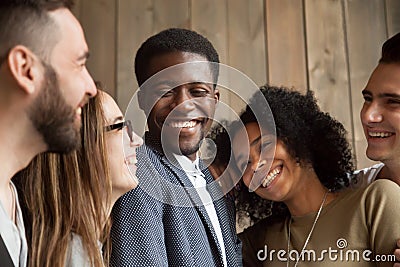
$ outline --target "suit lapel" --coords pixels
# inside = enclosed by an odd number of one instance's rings
[[[219,183],[213,183],[214,179],[208,169],[203,166],[202,161],[200,167],[201,168],[206,177],[207,183],[208,184],[212,183],[209,189],[211,196],[214,196],[215,201],[213,202],[219,221],[224,242],[225,249],[228,266],[231,264],[236,263],[236,255],[228,252],[235,251],[236,228],[235,221],[235,210],[234,203],[228,203],[229,200],[224,196],[221,187]]]
[[[219,252],[214,254],[218,262],[222,263],[222,251],[219,244],[214,228],[207,212],[196,190],[193,186],[186,173],[180,166],[173,156],[169,157],[174,162],[170,162],[164,154],[161,160],[172,171],[180,185],[188,188],[186,191],[199,215],[201,219],[208,234],[209,238],[210,245],[214,252]],[[213,180],[208,170],[205,172],[201,163],[201,168],[203,173],[205,174],[205,178],[208,184]],[[220,213],[221,207],[216,207],[215,205],[216,212],[219,219],[223,236],[225,235],[223,228],[222,222],[220,219]],[[224,239],[225,242],[225,236]]]

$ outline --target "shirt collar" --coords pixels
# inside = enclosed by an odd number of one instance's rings
[[[186,173],[201,173],[199,165],[199,156],[197,152],[196,154],[196,159],[193,161],[192,161],[187,157],[183,155],[179,155],[174,153],[173,154],[175,158]]]

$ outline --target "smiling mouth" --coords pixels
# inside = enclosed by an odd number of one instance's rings
[[[281,172],[282,170],[282,166],[278,166],[269,172],[267,176],[266,176],[262,182],[262,187],[267,188],[275,179]]]
[[[172,128],[193,128],[197,126],[198,124],[202,123],[202,120],[198,119],[193,119],[191,120],[171,120],[166,123],[164,124]]]
[[[390,137],[394,135],[394,133],[386,132],[374,132],[368,131],[368,136],[371,138],[386,138]]]

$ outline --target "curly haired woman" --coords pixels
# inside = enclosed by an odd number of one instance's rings
[[[395,247],[396,237],[400,236],[400,211],[397,207],[396,200],[400,194],[400,188],[387,180],[378,180],[367,188],[353,189],[349,186],[354,179],[347,174],[354,172],[351,153],[342,124],[320,110],[311,91],[305,95],[288,89],[265,86],[260,89],[270,105],[276,129],[265,127],[261,130],[249,105],[240,117],[245,129],[234,129],[232,146],[236,164],[242,172],[242,180],[248,188],[255,181],[259,181],[259,185],[254,192],[263,199],[274,201],[272,215],[260,221],[243,232],[240,236],[243,242],[243,261],[245,266],[353,266],[362,262],[362,266],[392,266],[393,262],[388,261],[382,262],[373,261],[376,255],[391,255]],[[250,193],[242,189],[238,209],[257,206],[257,199],[244,197]],[[253,98],[250,107],[264,104],[259,99]],[[250,151],[246,150],[244,144],[249,144]],[[263,153],[269,150],[273,153]]]

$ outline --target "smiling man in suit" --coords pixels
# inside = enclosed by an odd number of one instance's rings
[[[138,153],[138,165],[137,174],[140,186],[121,197],[114,207],[113,214],[111,266],[241,266],[241,244],[236,235],[234,213],[228,206],[227,199],[214,194],[218,189],[211,175],[199,157],[199,147],[211,125],[219,95],[216,87],[219,71],[219,57],[211,43],[204,37],[193,31],[182,29],[167,29],[153,36],[144,42],[137,52],[135,60],[135,72],[140,88],[138,95],[140,108],[146,113],[148,130],[145,135],[145,144]]]

